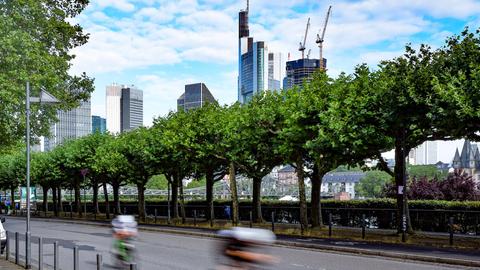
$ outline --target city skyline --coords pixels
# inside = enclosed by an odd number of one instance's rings
[[[206,82],[221,104],[236,102],[238,63],[237,54],[238,40],[238,11],[245,8],[245,1],[198,1],[189,0],[173,1],[135,0],[102,1],[94,0],[77,20],[91,35],[90,43],[73,51],[77,54],[72,72],[77,73],[84,71],[96,78],[96,90],[92,97],[92,113],[105,117],[103,88],[114,81],[131,81],[145,91],[145,124],[150,126],[153,117],[167,114],[169,110],[174,110],[183,85],[200,81]],[[326,35],[324,53],[329,62],[328,74],[335,76],[341,71],[351,72],[353,66],[365,61],[374,67],[379,59],[401,55],[405,43],[411,42],[415,45],[424,42],[439,47],[446,36],[460,32],[465,25],[475,26],[480,19],[480,3],[473,1],[460,1],[453,6],[446,1],[432,3],[407,1],[400,3],[396,1],[339,1],[333,2],[305,1],[275,1],[251,0],[250,5],[250,30],[257,40],[265,40],[273,51],[291,55],[291,60],[299,58],[298,43],[302,38],[307,17],[312,17],[311,32],[307,41],[307,50],[312,48],[312,56],[319,54],[313,38],[322,25],[328,5],[333,4],[332,13]]]
[[[231,104],[237,100],[238,52],[238,12],[246,7],[246,1],[181,0],[177,1],[142,0],[128,0],[106,1],[93,0],[85,12],[76,19],[91,35],[88,45],[73,50],[77,56],[73,64],[72,74],[84,71],[95,78],[96,91],[92,94],[92,114],[105,117],[105,86],[115,81],[126,81],[134,83],[144,90],[144,125],[149,126],[154,118],[176,109],[176,100],[181,94],[184,85],[201,81],[208,85],[220,104]],[[351,72],[355,65],[365,62],[371,67],[375,67],[380,59],[387,59],[402,55],[405,44],[411,42],[415,48],[421,43],[427,43],[435,47],[441,46],[447,36],[461,32],[465,26],[475,27],[480,21],[480,3],[472,0],[458,1],[454,6],[448,1],[382,1],[374,0],[352,1],[279,1],[251,0],[249,22],[251,36],[267,43],[270,50],[284,54],[283,62],[300,58],[298,44],[303,38],[307,18],[311,16],[311,28],[306,47],[312,50],[312,58],[318,58],[318,48],[315,43],[315,36],[322,26],[327,8],[332,4],[332,13],[326,34],[324,46],[324,58],[328,59],[328,74],[335,77],[342,71]]]

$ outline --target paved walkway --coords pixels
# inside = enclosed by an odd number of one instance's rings
[[[14,270],[25,269],[21,267],[16,265],[13,263],[6,261],[4,257],[0,258],[0,270]]]

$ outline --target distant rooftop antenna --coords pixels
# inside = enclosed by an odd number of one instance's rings
[[[249,0],[247,0],[247,7],[246,10],[248,14],[249,11]]]

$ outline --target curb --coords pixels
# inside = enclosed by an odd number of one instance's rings
[[[283,247],[289,247],[314,250],[318,250],[335,253],[350,254],[354,254],[368,256],[375,256],[403,260],[418,261],[422,262],[440,264],[480,268],[480,261],[475,261],[459,259],[417,255],[404,253],[389,252],[355,248],[332,246],[328,245],[316,244],[301,243],[281,240],[277,240],[276,243],[270,246]],[[206,238],[215,238],[220,239],[222,237],[214,233],[202,232],[186,231],[179,229],[170,229],[150,227],[143,227],[141,224],[138,229],[141,231],[166,233],[171,234],[191,236]],[[75,220],[51,219],[35,218],[31,218],[34,219],[49,222],[60,222],[102,227],[106,227],[110,228],[110,224],[105,222],[97,221],[98,222]]]

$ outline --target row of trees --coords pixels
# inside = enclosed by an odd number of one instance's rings
[[[252,198],[253,218],[262,222],[261,199],[262,178],[278,165],[293,164],[298,177],[301,223],[308,225],[309,221],[314,227],[322,224],[320,205],[320,188],[323,175],[341,165],[362,165],[365,158],[379,159],[379,168],[394,177],[396,187],[403,185],[405,174],[405,160],[410,150],[427,140],[448,140],[465,137],[476,140],[480,129],[480,35],[466,30],[460,35],[449,38],[444,47],[434,50],[423,44],[417,52],[407,45],[405,56],[382,62],[376,70],[371,70],[365,65],[357,66],[353,74],[341,74],[334,80],[321,71],[314,75],[312,81],[298,88],[280,92],[265,92],[256,96],[246,105],[220,106],[213,104],[187,112],[172,113],[156,119],[152,127],[138,129],[115,137],[104,134],[96,134],[74,141],[69,142],[49,153],[40,153],[33,156],[35,170],[34,181],[45,189],[60,191],[60,187],[72,187],[75,191],[75,202],[80,210],[80,188],[84,182],[79,170],[88,169],[89,184],[98,196],[98,186],[109,184],[114,188],[114,200],[118,204],[118,187],[128,182],[136,185],[139,193],[139,214],[141,219],[145,218],[144,186],[153,175],[164,174],[172,186],[173,213],[176,218],[184,213],[183,207],[177,207],[183,200],[183,186],[180,180],[188,176],[205,177],[209,218],[213,220],[213,184],[228,174],[232,191],[234,223],[238,221],[238,205],[235,176],[238,172],[252,179],[253,191]],[[7,168],[1,175],[4,188],[12,188],[12,179],[22,180],[23,155],[2,158],[1,166]],[[311,178],[311,216],[307,217],[305,186],[305,177]],[[391,171],[380,154],[391,149],[395,150],[395,169]],[[396,194],[399,212],[404,208],[404,201],[401,194]],[[93,204],[98,204],[97,195]],[[13,170],[11,164],[18,164]]]

